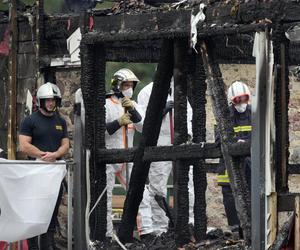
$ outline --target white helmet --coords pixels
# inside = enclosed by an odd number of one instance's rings
[[[246,84],[240,81],[236,81],[232,83],[232,84],[228,89],[227,93],[227,97],[228,103],[229,105],[237,103],[235,101],[235,99],[238,97],[246,97],[247,99],[247,103],[251,102],[250,101],[251,94],[250,90]]]
[[[42,107],[43,105],[41,101],[41,100],[45,99],[52,98],[56,99],[56,105],[59,106],[61,105],[61,94],[60,90],[57,85],[56,85],[52,83],[48,82],[40,86],[37,92],[37,103],[39,107]]]
[[[139,80],[135,74],[129,69],[125,68],[123,68],[119,70],[113,75],[112,81],[111,79],[112,90],[115,92],[120,92],[120,87],[123,81],[124,82],[130,81],[134,82],[134,87],[133,87],[134,89],[139,81]]]

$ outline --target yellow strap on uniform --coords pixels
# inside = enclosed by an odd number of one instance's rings
[[[225,174],[224,175],[220,174],[217,176],[217,182],[220,183],[230,183],[230,182],[227,170],[225,170]]]
[[[252,131],[252,126],[250,125],[246,125],[248,126],[238,126],[234,127],[234,131],[235,133],[242,132],[247,132]]]

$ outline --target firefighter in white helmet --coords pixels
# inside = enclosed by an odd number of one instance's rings
[[[228,89],[227,96],[230,112],[230,117],[233,124],[234,136],[236,142],[244,143],[251,140],[251,132],[252,128],[251,123],[251,107],[250,103],[251,95],[249,88],[246,84],[240,81],[235,81]],[[223,159],[221,159],[219,167],[218,184],[222,187],[223,201],[227,217],[228,223],[235,238],[242,238],[242,231],[240,227],[240,222],[238,218],[233,195],[231,190],[229,177]],[[249,157],[245,157],[241,165],[244,169],[244,171],[249,190],[250,192],[251,178],[251,162]],[[217,132],[216,139],[216,143],[220,142],[219,134]]]
[[[137,224],[141,239],[146,245],[151,243],[155,238],[168,230],[168,218],[155,200],[155,195],[166,197],[167,191],[167,182],[172,169],[172,162],[168,161],[162,162],[152,162],[150,166],[148,178],[149,178],[149,185],[146,186],[143,195],[143,199],[139,207],[139,212],[137,220]],[[165,107],[163,111],[163,118],[157,145],[160,146],[172,145],[172,138],[174,118],[171,114],[174,110],[174,82],[172,77],[170,88]],[[152,90],[153,86],[153,82],[151,82],[141,90],[138,96],[138,103],[141,107],[144,115],[145,115]],[[194,222],[193,212],[194,198],[192,175],[192,169],[190,169],[189,176],[189,223],[193,224]],[[189,135],[192,135],[192,108],[187,100],[187,121]]]
[[[111,81],[111,88],[112,92],[107,96],[105,105],[106,109],[106,131],[105,136],[106,144],[106,148],[124,148],[133,146],[133,137],[136,129],[141,132],[142,128],[142,117],[137,104],[135,101],[131,100],[134,90],[139,81],[135,74],[130,70],[126,68],[123,68],[115,72]],[[115,178],[116,176],[125,189],[129,181],[126,178],[126,163],[122,164],[107,164],[107,171],[106,169],[107,177],[107,231],[106,236],[110,239],[113,235],[112,212],[112,191],[115,184]],[[127,163],[127,169],[129,172],[127,176],[130,176],[132,165],[132,163]]]
[[[66,122],[57,112],[57,108],[61,106],[61,93],[57,85],[48,82],[39,87],[37,94],[37,102],[39,110],[26,117],[22,122],[21,126],[19,139],[20,143],[20,150],[31,159],[38,159],[49,162],[54,162],[60,159],[68,153],[69,147],[69,143]],[[40,236],[40,248],[38,248],[38,241],[37,236],[28,240],[29,250],[41,249],[45,250],[56,249],[54,239],[54,234],[56,229],[58,210],[62,196],[62,189],[61,187],[48,230]]]

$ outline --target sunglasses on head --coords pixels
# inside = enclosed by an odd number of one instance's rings
[[[239,96],[235,97],[232,101],[233,104],[238,105],[236,104],[247,103],[249,100],[249,96],[247,95],[242,95],[244,96]]]

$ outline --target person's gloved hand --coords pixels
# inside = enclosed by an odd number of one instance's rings
[[[167,102],[165,108],[165,112],[167,113],[174,108],[174,101],[171,100]]]
[[[131,98],[125,97],[123,99],[122,97],[121,103],[123,107],[129,110],[134,109],[134,103],[129,99]]]
[[[131,115],[128,113],[126,113],[122,115],[118,120],[119,125],[121,126],[125,126],[132,123],[131,119],[130,121]]]

